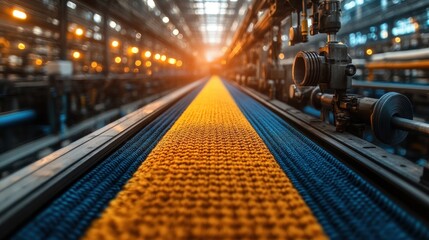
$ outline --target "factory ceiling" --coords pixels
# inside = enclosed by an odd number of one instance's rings
[[[121,5],[133,8],[137,6],[143,9],[142,13],[149,12],[156,21],[156,24],[152,24],[158,31],[162,29],[167,31],[170,38],[177,42],[179,46],[192,52],[193,55],[203,55],[208,60],[212,60],[221,55],[231,41],[233,36],[246,12],[251,0],[135,0],[132,2],[122,1],[118,1]]]

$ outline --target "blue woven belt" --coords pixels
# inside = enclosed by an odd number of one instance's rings
[[[193,91],[148,125],[94,169],[87,174],[64,193],[33,219],[14,236],[13,239],[76,239],[80,238],[93,219],[97,217],[107,206],[110,200],[115,197],[122,187],[131,177],[157,143],[170,128],[202,88],[204,84]]]
[[[429,239],[429,228],[411,216],[374,187],[327,152],[296,130],[282,119],[253,99],[225,82],[227,87],[233,96],[237,104],[266,144],[280,165],[311,209],[331,239]]]

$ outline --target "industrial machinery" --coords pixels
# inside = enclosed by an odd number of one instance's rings
[[[395,92],[384,93],[378,98],[356,94],[352,78],[361,70],[350,54],[348,45],[340,40],[342,5],[341,0],[253,0],[224,57],[210,71],[223,71],[223,78],[215,76],[194,81],[199,75],[180,71],[173,65],[167,75],[144,74],[145,83],[166,89],[149,88],[144,91],[171,90],[166,95],[144,106],[22,169],[0,180],[0,238],[85,238],[218,239],[264,238],[269,239],[348,238],[429,239],[429,164],[417,164],[382,147],[400,144],[410,132],[425,138],[429,137],[429,124],[414,120],[413,104],[407,95]],[[83,1],[85,7],[102,10],[106,28],[107,18],[113,16],[137,28],[130,19],[106,8],[122,1]],[[61,116],[66,108],[67,82],[60,82],[58,74],[52,74],[49,79],[58,92],[56,114]],[[383,145],[378,146],[363,139],[368,125]],[[302,46],[292,57],[282,50],[287,40],[291,48]],[[317,49],[303,45],[313,39],[322,40]],[[301,111],[310,106],[319,113],[311,116]],[[125,70],[113,63],[109,71],[120,73]],[[108,41],[104,42],[104,63],[108,60]],[[173,83],[177,75],[185,82]],[[429,93],[424,89],[419,90],[423,95]]]
[[[226,58],[231,62],[236,65],[240,58],[240,53],[249,55],[251,51],[244,50],[258,48],[257,39],[261,40],[265,33],[270,40],[268,44],[268,57],[264,60],[260,57],[259,61],[265,61],[262,69],[265,73],[260,80],[264,84],[258,89],[273,98],[298,102],[301,106],[309,103],[318,110],[322,110],[321,118],[327,121],[330,110],[333,114],[333,122],[338,132],[351,131],[362,138],[366,124],[370,124],[374,134],[381,142],[392,145],[396,145],[402,142],[407,136],[407,131],[412,131],[428,136],[429,125],[422,122],[413,121],[413,106],[407,97],[399,93],[388,93],[382,96],[379,100],[350,93],[352,89],[352,77],[357,73],[357,68],[353,63],[348,51],[348,46],[340,41],[337,36],[341,28],[341,1],[307,1],[258,1],[249,12],[240,32],[236,34],[235,43]],[[279,57],[282,44],[281,21],[287,17],[297,24],[289,29],[289,46],[309,41],[310,36],[321,35],[326,35],[326,44],[317,51],[301,51],[296,54],[291,69],[280,65]],[[254,19],[253,30],[244,34],[244,29],[249,29],[250,19]],[[265,11],[262,17],[258,18],[257,11]],[[244,78],[259,78],[248,73]],[[254,69],[253,74],[258,71]]]

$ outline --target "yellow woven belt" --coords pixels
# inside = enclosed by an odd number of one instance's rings
[[[309,208],[279,166],[263,142],[242,113],[218,77],[213,77],[182,115],[162,139],[118,195],[109,205],[98,219],[94,220],[84,237],[90,239],[146,238],[153,239],[233,239],[252,238],[271,239],[275,238],[312,239],[326,239],[324,232]]]

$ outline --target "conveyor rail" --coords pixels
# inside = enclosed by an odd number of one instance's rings
[[[376,157],[358,153],[357,149],[349,148],[349,152],[338,156],[350,158],[340,160],[319,146],[320,140],[326,140],[325,147],[332,150],[332,144],[346,152],[346,147],[337,136],[333,139],[327,139],[329,130],[309,130],[310,124],[294,120],[291,125],[279,117],[292,114],[299,115],[290,109],[286,112],[273,105],[268,109],[233,86],[216,78],[212,78],[198,95],[199,88],[193,91],[145,127],[130,140],[59,195],[13,236],[17,239],[32,238],[49,238],[110,237],[193,238],[323,238],[327,236],[334,239],[351,238],[429,238],[429,229],[425,217],[407,209],[400,197],[390,195],[392,189],[386,191],[372,180],[380,180],[384,183],[397,177],[394,182],[401,190],[401,194],[420,194],[419,204],[428,201],[427,192],[417,187],[417,179],[408,171],[395,175],[372,177],[378,174],[391,171],[379,162],[363,169],[373,174],[358,175],[350,166],[356,169],[352,161],[357,161],[359,166],[368,164]],[[317,133],[317,144],[294,128]],[[0,227],[2,232],[13,217],[1,214]],[[3,185],[0,189],[1,198],[8,187]],[[11,211],[2,205],[1,213]],[[411,187],[411,193],[401,189]],[[261,102],[267,101],[254,95]]]

